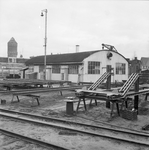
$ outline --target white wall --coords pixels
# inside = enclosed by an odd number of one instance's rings
[[[34,66],[34,72],[39,72],[39,66]]]
[[[78,74],[69,74],[69,81],[73,82],[78,83]]]
[[[115,52],[111,51],[110,52],[114,55],[111,58],[111,60],[107,59],[107,53],[110,51],[108,50],[109,51],[103,50],[105,51],[100,51],[96,53],[95,53],[92,55],[85,59],[84,60],[84,82],[94,82],[104,73],[106,69],[104,68],[108,65],[111,65],[112,68],[114,68],[114,78],[113,76],[111,80],[112,82],[116,80],[118,81],[127,80],[128,78],[128,63],[124,57],[123,57],[119,54]],[[100,74],[88,74],[88,61],[96,61],[100,62]],[[115,66],[116,68],[116,63],[125,63],[126,65],[126,74],[122,75],[116,75],[116,71]]]
[[[47,80],[51,80],[52,69],[51,68],[47,68],[46,71],[46,78]]]
[[[39,66],[34,66],[34,72],[37,72],[37,79],[40,79],[39,68]]]
[[[68,66],[66,65],[62,66],[61,67],[61,80],[67,81],[71,81],[69,79],[68,70]]]
[[[61,74],[56,74],[52,73],[51,80],[61,80]]]
[[[78,82],[83,82],[84,74],[83,75],[84,71],[84,65],[85,64],[79,66],[79,73]]]

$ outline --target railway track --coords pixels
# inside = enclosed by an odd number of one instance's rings
[[[117,128],[113,128],[105,126],[100,125],[98,126],[87,124],[75,122],[70,121],[51,117],[44,117],[39,115],[35,115],[27,113],[24,113],[16,111],[12,111],[4,109],[0,109],[0,116],[1,116],[17,120],[19,120],[44,126],[49,126],[49,127],[61,129],[77,133],[86,134],[86,135],[100,137],[121,142],[138,145],[140,146],[149,147],[149,134],[132,130],[121,129]]]
[[[69,150],[67,148],[61,147],[57,145],[51,144],[53,143],[48,143],[37,139],[26,136],[20,134],[14,133],[14,132],[3,129],[0,128],[0,132],[5,135],[11,137],[22,140],[26,142],[31,143],[37,145],[41,145],[39,146],[43,147],[47,149],[56,150]]]

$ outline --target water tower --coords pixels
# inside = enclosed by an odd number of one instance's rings
[[[14,38],[12,37],[8,43],[8,51],[7,55],[8,53],[8,58],[16,58],[18,53],[17,50],[17,45],[18,45]]]

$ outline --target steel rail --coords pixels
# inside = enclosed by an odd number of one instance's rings
[[[15,138],[20,139],[27,142],[42,146],[43,147],[49,149],[50,148],[54,148],[58,150],[70,150],[67,148],[65,148],[54,144],[45,142],[37,139],[25,136],[20,134],[14,133],[14,132],[3,129],[0,128],[0,132],[5,135],[10,136]]]
[[[88,90],[95,90],[107,77],[111,74],[106,72],[105,72],[99,79],[88,88]]]
[[[69,124],[69,126],[57,124],[55,123],[51,123],[40,121],[35,120],[31,119],[24,118],[19,116],[18,118],[18,116],[16,117],[9,115],[4,114],[0,114],[1,116],[10,118],[28,122],[41,125],[50,126],[56,128],[58,128],[72,131],[94,136],[106,138],[114,140],[116,140],[129,143],[134,144],[140,145],[143,146],[149,146],[149,143],[145,143],[147,142],[132,139],[122,138],[117,136],[113,136],[100,133],[96,133],[91,131],[88,131],[84,130],[71,127],[70,128],[70,124],[73,124],[89,127],[111,131],[113,132],[113,131],[125,134],[129,134],[142,137],[149,138],[149,134],[140,133],[121,130],[111,128],[100,126],[94,126],[87,124],[80,123],[76,123],[69,121],[63,120],[63,122],[64,124],[64,122]],[[47,117],[37,116],[41,118],[39,119],[50,119]],[[56,119],[56,120],[53,121],[62,121],[62,120]],[[35,115],[30,115],[31,117],[35,117]],[[25,115],[29,115],[27,114],[25,113]],[[23,115],[22,112],[21,115]]]
[[[0,112],[4,112],[14,114],[27,116],[32,117],[39,119],[47,120],[51,121],[55,121],[63,123],[73,124],[83,126],[96,128],[101,129],[101,128],[104,129],[115,131],[119,131],[125,133],[125,132],[128,133],[126,132],[136,135],[149,137],[149,133],[135,130],[130,129],[126,128],[119,127],[119,129],[104,127],[106,126],[100,126],[92,125],[85,123],[76,122],[64,119],[51,117],[46,117],[44,116],[31,114],[22,112],[16,111],[13,110],[13,111],[5,109],[0,109]],[[112,126],[118,128],[118,126],[107,124],[110,126]]]
[[[0,91],[0,94],[11,94],[15,93],[20,94],[25,93],[23,94],[29,93],[27,94],[32,93],[40,93],[47,92],[60,91],[69,90],[69,91],[77,89],[84,87],[80,85],[81,86],[74,86],[64,87],[50,88],[37,88],[39,89],[35,88],[37,89],[32,89],[20,90],[16,91],[18,90],[14,91]]]

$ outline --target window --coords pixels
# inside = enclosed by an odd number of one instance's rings
[[[12,58],[9,58],[9,63],[12,63]]]
[[[44,68],[44,66],[39,66],[39,72],[43,72]]]
[[[68,74],[78,74],[78,65],[69,65],[68,72]]]
[[[13,63],[16,63],[16,58],[13,58]]]
[[[116,74],[125,74],[126,66],[126,64],[122,63],[116,63]]]
[[[11,63],[16,63],[16,58],[8,58],[8,62]]]
[[[52,73],[58,73],[56,74],[60,73],[60,66],[59,65],[56,65],[52,66]]]
[[[88,63],[88,74],[100,74],[100,62],[90,61]]]

